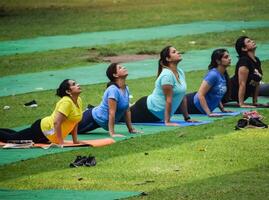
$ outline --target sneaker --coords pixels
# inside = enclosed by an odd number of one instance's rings
[[[268,125],[264,123],[260,120],[257,118],[250,118],[249,121],[249,125],[251,125],[255,127],[262,128],[268,128]]]
[[[31,101],[24,104],[24,107],[27,107],[34,108],[38,106],[36,101],[34,100]]]
[[[96,164],[96,160],[94,156],[89,156],[84,164],[84,165],[88,167],[93,166],[97,165]]]
[[[76,167],[83,166],[88,158],[85,156],[81,157],[83,156],[77,156],[77,157],[73,163],[69,163],[71,164],[69,166],[73,168],[74,167]]]
[[[249,120],[244,118],[243,119],[239,119],[236,126],[235,125],[235,130],[241,130],[239,129],[244,128],[248,126],[249,122]]]

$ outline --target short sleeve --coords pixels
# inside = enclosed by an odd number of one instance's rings
[[[57,111],[63,114],[67,117],[68,117],[72,109],[72,103],[66,100],[61,102],[60,101]]]
[[[108,88],[107,95],[108,100],[109,99],[113,99],[117,101],[118,101],[119,97],[118,88],[117,90],[116,86],[111,86]]]
[[[160,82],[162,86],[165,85],[174,85],[174,82],[171,76],[167,75],[163,75],[165,76],[162,76]]]
[[[209,71],[205,77],[204,80],[211,86],[215,85],[217,80],[218,80],[218,77],[215,71]]]
[[[249,70],[250,62],[249,64],[249,59],[247,57],[244,57],[240,58],[237,64],[238,68],[242,67],[243,66],[247,67]]]

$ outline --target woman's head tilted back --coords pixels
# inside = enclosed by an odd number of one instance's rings
[[[77,84],[74,80],[70,79],[67,79],[63,80],[56,91],[56,95],[62,98],[62,97],[67,96],[78,95],[82,92],[81,91],[79,84]]]
[[[106,74],[107,76],[110,81],[110,82],[107,83],[107,87],[109,87],[109,86],[114,84],[115,85],[117,86],[116,81],[115,73],[116,75],[117,73],[117,67],[118,63],[111,63],[108,68],[107,67]]]
[[[245,48],[245,40],[249,37],[245,36],[242,36],[238,38],[235,44],[235,48],[237,52],[239,57],[243,56],[246,52],[242,50],[244,49],[242,48]]]
[[[65,79],[65,80],[61,82],[61,83],[56,91],[56,95],[62,98],[62,97],[67,96],[71,96],[66,92],[71,89],[70,88],[69,80],[71,79]]]
[[[157,78],[159,76],[162,71],[163,67],[168,67],[171,62],[172,64],[172,62],[176,64],[181,61],[181,55],[179,53],[173,46],[169,45],[170,46],[166,46],[160,53],[160,57],[159,62]]]
[[[229,54],[228,50],[223,48],[218,49],[214,50],[211,56],[211,61],[208,67],[209,70],[215,68],[216,68],[220,65],[229,65],[230,63],[230,59],[228,62],[224,63],[223,64],[223,60],[222,60],[224,56],[228,56],[227,58],[229,58]]]

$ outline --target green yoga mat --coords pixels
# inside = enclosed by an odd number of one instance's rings
[[[108,81],[105,74],[106,69],[108,65],[107,63],[98,64],[89,66],[74,67],[70,69],[54,71],[46,71],[42,72],[8,76],[0,78],[0,96],[6,96],[20,94],[37,91],[44,90],[54,89],[58,87],[59,83],[63,80],[67,78],[75,79],[79,83],[82,85],[100,83]],[[192,51],[188,52],[183,55],[183,61],[178,65],[186,72],[196,70],[206,70],[212,53],[215,48],[211,48],[209,49]],[[141,61],[128,63],[123,64],[128,68],[129,74],[128,79],[134,79],[153,76],[156,76],[157,70],[157,60],[155,59]],[[261,60],[269,60],[269,41],[263,44],[258,44],[257,54]],[[235,64],[237,60],[236,54],[234,48],[226,47],[229,50],[232,57],[232,64]],[[45,81],[39,81],[41,80],[47,80]]]
[[[51,190],[47,189],[41,190],[14,190],[0,189],[0,193],[1,199],[6,200],[22,199],[26,200],[48,200],[46,199],[55,200],[59,200],[63,199],[68,200],[86,200],[91,199],[102,200],[106,200],[119,199],[126,198],[134,196],[137,196],[141,194],[141,192],[123,191],[100,191],[78,190]]]
[[[65,148],[50,148],[46,150],[44,149],[39,148],[21,149],[0,149],[0,165],[7,164],[19,161],[23,161],[28,159],[35,158],[45,155],[64,152],[67,151],[76,150],[79,148],[92,148],[90,147],[69,147]],[[120,141],[128,139],[134,137],[140,137],[145,135],[158,133],[162,131],[168,131],[176,128],[172,127],[155,127],[143,126],[135,127],[139,130],[143,131],[145,133],[141,134],[129,134],[127,129],[125,125],[116,125],[115,129],[116,133],[125,135],[127,137],[122,137],[112,138],[116,141]],[[78,135],[78,139],[81,140],[90,140],[108,138],[109,136],[108,132],[100,128],[93,131],[89,134],[86,134]],[[68,140],[72,140],[72,138],[70,134],[67,138]],[[16,130],[19,130],[26,127],[27,126],[24,126],[20,128],[16,128]]]
[[[115,43],[137,41],[146,40],[150,40],[162,38],[169,38],[173,37],[180,36],[213,32],[220,32],[236,30],[269,27],[269,21],[248,21],[250,22],[242,21],[202,21],[200,22],[195,22],[187,24],[177,24],[164,26],[145,28],[134,29],[114,31],[95,32],[89,33],[84,33],[73,35],[64,35],[44,37],[39,37],[31,39],[18,40],[14,41],[8,41],[0,42],[0,56],[7,55],[27,53],[37,52],[60,49],[76,47],[89,47],[99,45],[105,45]]]

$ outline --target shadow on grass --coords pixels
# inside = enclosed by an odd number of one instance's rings
[[[228,199],[242,200],[261,199],[268,199],[269,189],[269,172],[269,165],[265,166],[259,166],[259,167],[237,172],[220,176],[204,179],[181,185],[163,190],[157,190],[150,192],[145,196],[136,197],[127,199],[196,199],[203,200],[214,199],[212,200],[221,199],[225,200]]]

